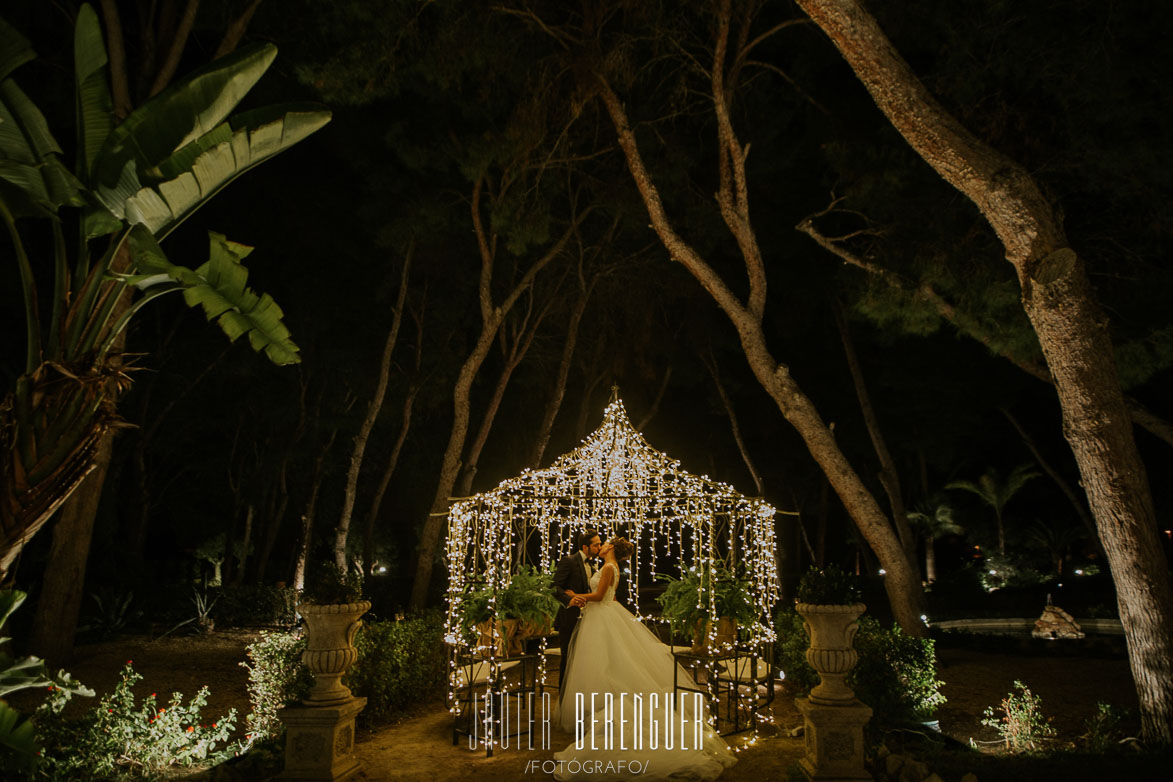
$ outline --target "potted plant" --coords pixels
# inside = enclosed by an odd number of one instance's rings
[[[859,654],[853,649],[853,641],[858,628],[858,619],[867,608],[860,600],[860,592],[857,579],[834,566],[822,569],[812,568],[800,580],[796,596],[796,610],[804,620],[804,628],[810,640],[810,647],[806,652],[806,659],[820,676],[820,683],[810,690],[809,698],[813,703],[827,705],[849,703],[855,700],[854,692],[845,683],[846,676],[857,663]]]
[[[757,619],[757,612],[749,597],[752,593],[752,585],[748,579],[724,567],[718,566],[700,574],[692,568],[679,579],[663,576],[658,577],[667,582],[667,587],[657,600],[661,607],[663,617],[669,621],[674,633],[692,634],[694,652],[709,652],[733,646],[737,640],[738,625],[751,623]],[[713,612],[719,621],[714,635],[712,626]]]
[[[529,565],[523,565],[505,588],[496,590],[482,584],[465,593],[462,601],[463,615],[461,626],[470,643],[475,639],[478,648],[483,652],[493,649],[499,657],[513,656],[522,652],[525,639],[546,634],[551,630],[553,618],[561,606],[553,594],[552,577]]]
[[[356,569],[344,574],[334,563],[328,563],[317,570],[316,576],[302,593],[297,610],[304,619],[307,627],[307,648],[303,655],[303,660],[313,673],[315,682],[304,704],[312,706],[334,705],[349,701],[353,694],[340,680],[357,659],[357,651],[352,643],[361,625],[361,617],[371,606],[370,602],[362,599],[362,573]]]

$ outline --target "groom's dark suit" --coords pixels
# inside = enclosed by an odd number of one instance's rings
[[[553,577],[556,598],[561,602],[563,607],[558,611],[554,621],[555,628],[558,632],[561,657],[559,676],[559,694],[563,692],[563,684],[569,664],[569,651],[570,641],[582,609],[568,605],[569,598],[564,591],[570,590],[578,594],[589,593],[590,589],[582,555],[579,551],[565,557],[559,561]]]

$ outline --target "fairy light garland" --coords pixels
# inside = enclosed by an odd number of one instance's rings
[[[644,622],[665,621],[638,611],[640,577],[695,571],[710,578],[717,567],[737,569],[749,578],[757,620],[748,627],[750,645],[758,650],[775,639],[770,612],[778,596],[774,524],[775,509],[760,498],[746,498],[727,484],[686,472],[678,461],[652,448],[631,424],[621,400],[615,399],[606,408],[601,426],[576,448],[542,469],[528,469],[487,492],[453,503],[448,516],[448,535],[444,547],[447,570],[445,641],[454,647],[448,675],[450,712],[460,715],[456,693],[468,684],[457,657],[483,658],[492,679],[499,684],[502,641],[496,598],[522,564],[533,563],[547,573],[555,561],[574,551],[574,538],[588,527],[597,528],[604,539],[624,534],[637,549],[630,563],[630,587],[636,615]],[[490,637],[470,641],[461,631],[466,593],[490,588]],[[716,648],[718,620],[714,589],[699,597],[697,608],[709,614],[708,644]],[[546,639],[541,639],[537,679],[546,684]],[[487,730],[482,740],[490,748],[495,742],[495,733]]]

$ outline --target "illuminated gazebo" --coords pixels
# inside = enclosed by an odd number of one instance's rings
[[[455,502],[450,510],[446,554],[448,574],[446,635],[449,643],[462,648],[472,643],[460,633],[464,597],[474,590],[502,591],[523,564],[532,564],[547,572],[559,558],[575,550],[575,537],[587,528],[596,528],[604,540],[617,534],[627,537],[636,547],[628,568],[632,606],[640,606],[639,591],[661,572],[675,578],[688,571],[704,574],[718,568],[734,571],[751,582],[751,600],[759,620],[743,629],[754,646],[774,640],[771,614],[778,592],[774,525],[775,509],[762,499],[743,496],[727,484],[684,471],[678,461],[654,449],[631,424],[621,400],[615,397],[605,410],[602,425],[577,448],[543,469],[529,469],[484,493]],[[710,599],[709,611],[714,620],[716,608]],[[646,621],[657,621],[658,617],[639,615]],[[491,658],[492,648],[478,650]]]

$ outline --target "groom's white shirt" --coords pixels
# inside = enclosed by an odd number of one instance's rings
[[[586,578],[589,588],[589,581],[592,574],[592,570],[587,560],[585,553],[581,551],[577,553],[582,563]]]

